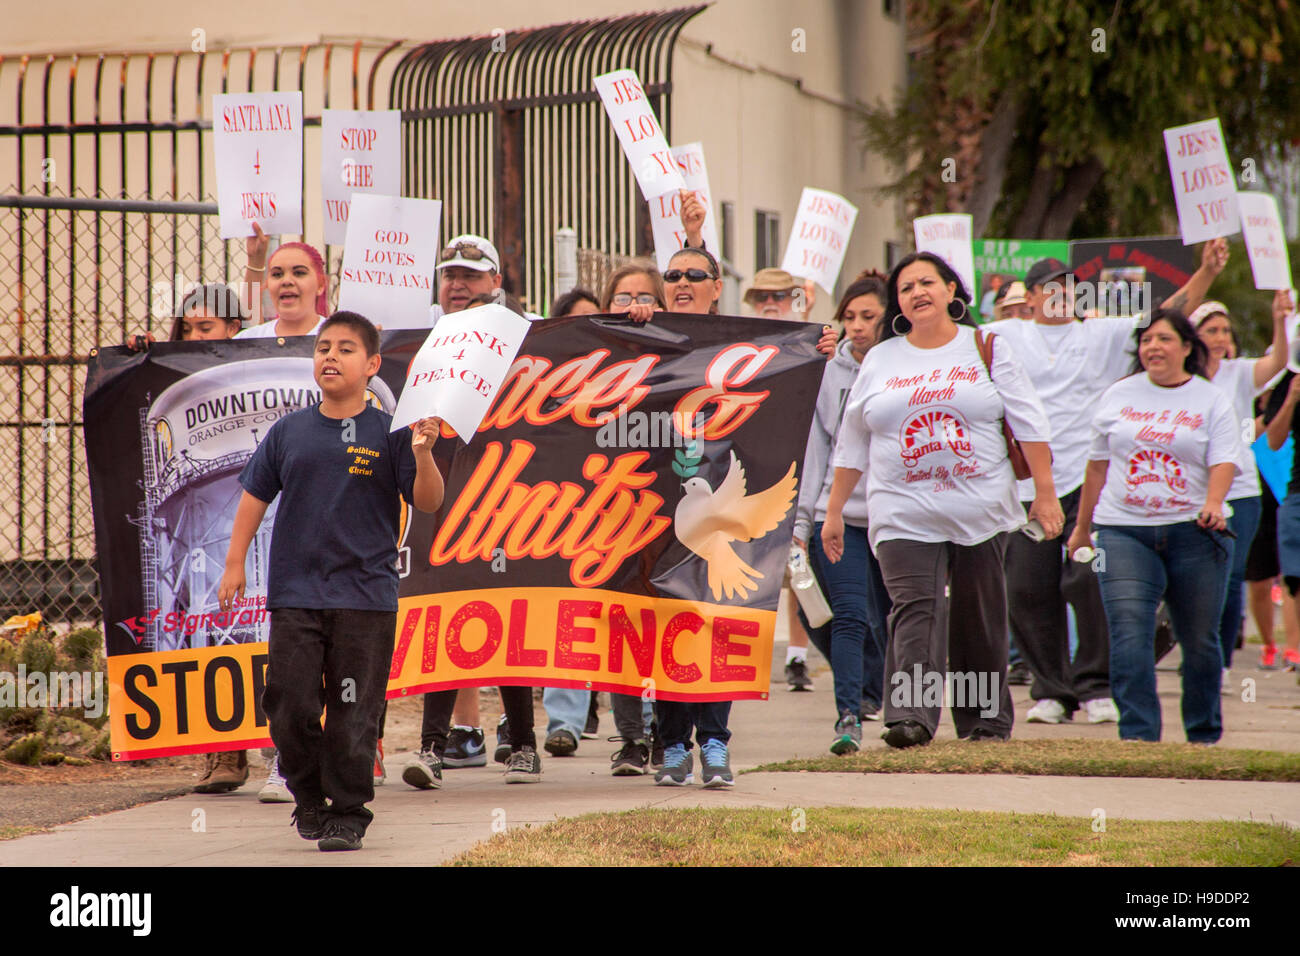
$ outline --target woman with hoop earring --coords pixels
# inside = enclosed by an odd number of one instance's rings
[[[1002,423],[1005,418],[1026,459],[1037,491],[1029,516],[1049,539],[1060,535],[1064,520],[1052,479],[1048,419],[1020,362],[1006,345],[984,352],[968,308],[969,294],[951,267],[937,255],[923,252],[907,256],[893,269],[887,284],[888,300],[880,343],[867,354],[850,395],[833,459],[835,471],[821,535],[827,559],[836,563],[843,554],[843,508],[856,484],[866,475],[869,539],[892,602],[885,664],[884,741],[896,749],[928,743],[937,731],[946,688],[950,688],[953,720],[958,738],[1004,740],[1010,737],[1014,715],[1006,678],[1008,649],[1004,557],[1008,535],[1026,524]]]

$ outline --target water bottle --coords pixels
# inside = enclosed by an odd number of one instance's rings
[[[797,547],[791,547],[788,564],[793,592],[811,627],[820,627],[830,620],[832,616],[831,609],[808,564],[806,555],[803,550]]]

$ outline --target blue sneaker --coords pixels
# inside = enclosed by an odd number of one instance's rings
[[[693,783],[693,757],[684,744],[675,744],[665,749],[663,767],[655,774],[655,781],[656,785],[673,786],[684,786]]]
[[[734,786],[734,779],[729,763],[727,744],[721,740],[710,739],[701,746],[702,760],[702,785],[706,788],[725,788]]]

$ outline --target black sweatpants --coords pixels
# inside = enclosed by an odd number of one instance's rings
[[[1109,668],[1109,632],[1097,577],[1090,564],[1075,562],[1063,553],[1062,543],[1070,536],[1076,523],[1081,488],[1059,499],[1065,519],[1062,537],[1035,543],[1023,534],[1012,535],[1006,551],[1006,580],[1011,632],[1034,677],[1030,695],[1034,700],[1057,699],[1069,714],[1085,701],[1110,697]],[[1067,605],[1074,607],[1079,644],[1073,663],[1069,659]]]
[[[942,709],[942,696],[930,693],[936,686],[949,684],[948,673],[953,674],[952,716],[958,737],[967,738],[977,727],[1009,738],[1014,720],[1013,704],[1007,683],[1006,597],[1003,565],[1008,534],[1004,533],[974,546],[895,539],[880,542],[875,552],[893,605],[889,617],[889,638],[885,656],[884,723],[888,726],[907,720],[918,721],[934,736]],[[944,596],[946,584],[950,584],[950,598]]]
[[[379,726],[394,646],[396,612],[362,610],[281,608],[271,612],[267,681],[262,700],[282,773],[299,806],[319,806],[329,801],[328,815],[363,834],[374,815],[365,805],[374,798],[373,771]]]
[[[536,747],[532,687],[502,686],[499,690],[507,722],[512,751],[518,751],[524,746]],[[440,759],[444,754],[458,690],[454,689],[431,692],[424,695],[421,749],[432,749]],[[477,688],[468,688],[473,692],[477,693]]]

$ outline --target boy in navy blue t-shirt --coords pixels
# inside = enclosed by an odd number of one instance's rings
[[[293,819],[302,838],[317,841],[320,850],[356,850],[373,815],[365,806],[374,796],[372,768],[395,635],[398,583],[395,561],[402,498],[423,512],[437,511],[445,489],[431,452],[441,422],[424,418],[407,431],[390,432],[391,416],[366,402],[367,384],[380,367],[379,336],[373,324],[354,312],[337,312],[323,323],[316,340],[313,375],[323,394],[320,404],[287,415],[274,424],[239,477],[244,490],[236,515],[218,599],[226,611],[244,594],[247,551],[270,502],[281,495],[270,548],[267,606],[271,613],[268,672],[263,702],[283,774],[296,803]]]

